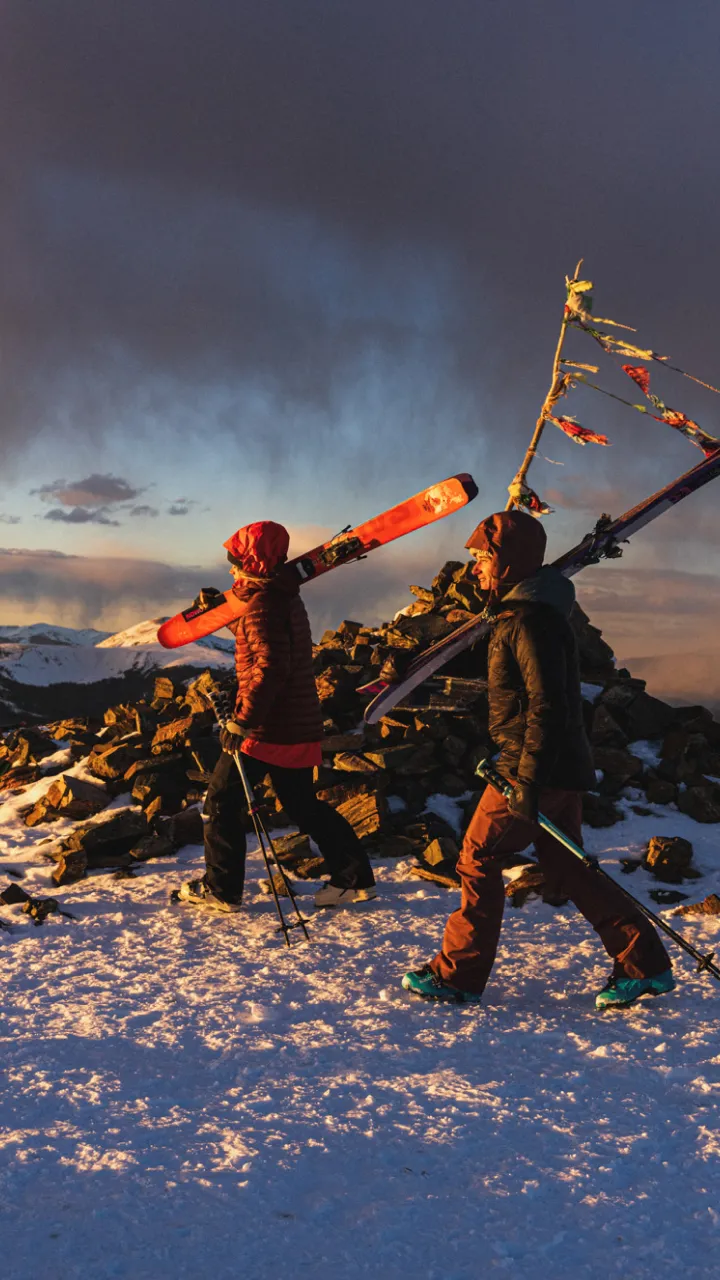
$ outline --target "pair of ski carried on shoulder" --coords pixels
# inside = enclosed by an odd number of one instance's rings
[[[365,557],[370,551],[440,519],[467,505],[479,492],[471,475],[464,473],[449,478],[354,529],[349,529],[288,564],[302,584],[345,564]],[[594,528],[576,546],[553,562],[555,568],[570,578],[589,565],[622,556],[622,543],[663,513],[720,475],[720,448],[694,467],[616,519],[603,514]],[[390,684],[379,681],[363,686],[360,691],[373,696],[365,712],[365,720],[372,725],[453,658],[468,649],[487,632],[490,623],[478,615],[414,658],[400,682]],[[169,649],[193,642],[235,621],[243,613],[244,605],[230,588],[221,604],[206,608],[195,605],[163,623],[158,632],[158,641]]]

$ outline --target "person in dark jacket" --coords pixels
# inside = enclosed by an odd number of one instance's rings
[[[246,605],[234,627],[237,692],[234,715],[221,732],[220,741],[223,752],[211,778],[204,807],[205,876],[181,885],[177,901],[224,911],[239,911],[243,894],[246,849],[245,824],[247,809],[242,782],[232,754],[242,752],[246,775],[252,787],[269,774],[278,799],[291,821],[315,841],[330,871],[330,879],[316,895],[315,906],[342,907],[376,897],[373,873],[366,853],[351,825],[334,808],[316,798],[312,770],[321,764],[322,715],[313,672],[311,631],[295,574],[284,568],[289,545],[288,530],[272,521],[260,521],[238,530],[225,544],[235,584],[233,590]]]
[[[447,921],[441,952],[427,965],[404,976],[403,987],[421,996],[452,1001],[479,1001],[494,963],[503,913],[504,891],[501,872],[503,855],[520,852],[534,842],[537,858],[553,888],[570,898],[599,935],[614,964],[612,978],[596,998],[597,1006],[626,1005],[643,994],[662,994],[674,986],[669,957],[648,920],[625,897],[536,824],[539,809],[579,845],[582,840],[582,792],[595,786],[593,762],[584,727],[576,641],[568,619],[575,597],[572,583],[551,566],[542,566],[547,535],[537,520],[521,511],[506,511],[484,519],[466,544],[477,561],[475,573],[488,596],[491,631],[488,654],[489,731],[499,753],[496,770],[515,786],[511,801],[488,785],[467,830],[457,867],[462,887],[461,906]]]

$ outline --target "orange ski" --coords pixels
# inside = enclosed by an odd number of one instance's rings
[[[479,490],[470,474],[463,473],[436,484],[354,529],[348,528],[329,541],[290,561],[288,566],[296,572],[300,584],[318,577],[341,565],[364,557],[371,551],[409,533],[443,518],[472,501]],[[244,604],[230,588],[225,594],[224,602],[212,607],[192,606],[162,624],[158,631],[158,641],[166,648],[180,647],[212,633],[237,619],[244,610]]]

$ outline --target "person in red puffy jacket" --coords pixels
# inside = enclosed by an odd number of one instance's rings
[[[322,715],[313,672],[311,630],[295,574],[284,569],[290,540],[286,528],[271,521],[260,521],[240,529],[225,543],[236,595],[247,605],[234,626],[237,691],[234,714],[220,733],[223,752],[211,778],[204,807],[205,877],[182,884],[177,900],[222,911],[238,911],[242,900],[246,854],[245,823],[247,805],[233,753],[241,751],[248,779],[253,786],[269,775],[281,805],[292,822],[315,841],[330,871],[330,881],[316,894],[315,906],[342,907],[376,897],[374,877],[368,857],[351,825],[328,804],[316,799],[312,770],[321,764]]]

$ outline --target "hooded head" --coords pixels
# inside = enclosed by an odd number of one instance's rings
[[[270,577],[279,566],[285,562],[289,547],[289,533],[285,527],[271,521],[259,521],[239,529],[223,544],[227,551],[227,557],[231,564],[238,566],[247,574],[259,577]]]
[[[542,565],[547,539],[545,530],[537,519],[517,509],[494,514],[481,521],[465,545],[480,558],[489,561],[491,589],[493,593],[501,593],[525,579],[537,573]]]

